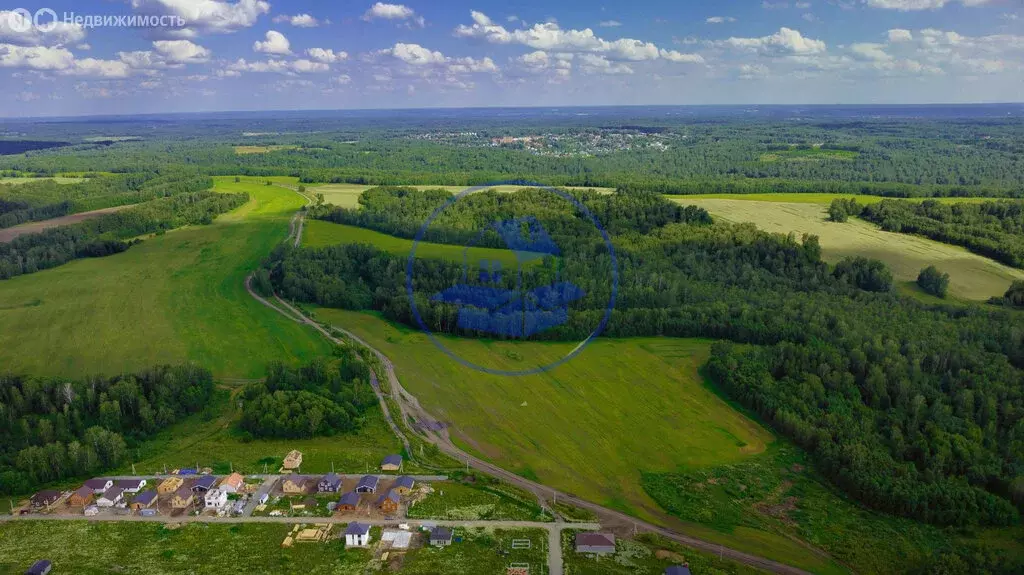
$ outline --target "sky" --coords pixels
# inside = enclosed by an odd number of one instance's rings
[[[441,0],[395,3],[362,1],[260,0],[3,0],[0,4],[0,117],[254,110],[525,106],[940,103],[1024,101],[1024,2],[1020,0],[570,0],[549,1]]]

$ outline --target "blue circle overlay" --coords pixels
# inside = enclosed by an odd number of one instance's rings
[[[616,254],[609,235],[591,211],[579,200],[564,190],[536,183],[513,180],[472,187],[462,191],[448,199],[444,204],[433,211],[416,235],[406,264],[406,289],[412,313],[421,329],[438,348],[454,360],[472,369],[493,375],[508,376],[522,376],[540,373],[556,368],[577,356],[596,338],[604,331],[610,319],[616,300],[619,280]],[[444,345],[442,341],[429,329],[423,320],[416,305],[413,288],[413,270],[416,251],[426,232],[439,215],[456,202],[472,194],[504,185],[508,185],[545,190],[555,194],[570,203],[592,223],[600,234],[609,252],[612,268],[612,289],[605,311],[598,325],[587,338],[574,347],[572,351],[561,358],[549,364],[526,370],[517,371],[494,369],[476,364],[463,358]]]

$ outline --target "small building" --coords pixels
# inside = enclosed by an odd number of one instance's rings
[[[139,511],[140,515],[146,517],[154,517],[157,513],[157,509],[153,508],[144,508]]]
[[[206,492],[213,488],[216,483],[216,477],[209,475],[204,475],[195,481],[191,488],[193,492],[197,493]]]
[[[409,494],[413,489],[415,482],[413,478],[408,476],[399,476],[395,482],[392,489],[398,492],[399,494],[404,496]]]
[[[220,489],[212,489],[205,493],[204,502],[205,507],[209,509],[219,510],[227,506],[228,498],[228,493]]]
[[[355,491],[359,493],[375,493],[379,482],[379,477],[372,475],[362,476],[355,489]]]
[[[49,574],[52,568],[50,560],[37,560],[34,564],[25,571],[25,575],[45,575]]]
[[[260,495],[258,499],[257,500],[257,504],[259,505],[263,505],[267,503],[269,499],[269,494],[267,493],[263,493],[265,494]]]
[[[682,565],[676,565],[667,567],[664,571],[664,575],[691,575],[691,572],[688,567],[688,564],[684,564]]]
[[[119,480],[115,481],[115,486],[120,487],[126,493],[134,494],[135,493],[139,493],[147,484],[147,479],[127,479],[125,480]]]
[[[94,505],[90,505],[85,508],[83,512],[85,516],[95,516],[99,514],[99,510],[98,506]]]
[[[136,496],[132,501],[130,505],[131,508],[136,511],[140,511],[143,509],[149,508],[155,505],[158,499],[158,495],[156,490],[150,489]]]
[[[384,458],[380,466],[382,471],[396,471],[400,470],[403,461],[401,456],[396,454],[389,455]]]
[[[295,470],[300,468],[302,461],[302,453],[297,450],[292,450],[285,456],[283,464],[283,469],[287,471]]]
[[[245,502],[242,500],[236,500],[232,505],[231,512],[235,515],[243,515],[245,508]]]
[[[370,525],[354,522],[349,524],[344,534],[346,542],[346,546],[364,546],[368,545],[369,541]]]
[[[94,498],[94,492],[88,487],[84,485],[70,495],[68,499],[68,505],[77,507],[79,506],[83,507],[91,503]]]
[[[315,485],[315,481],[311,477],[298,475],[292,475],[285,479],[282,485],[282,491],[287,494],[305,494],[310,492],[311,487]]]
[[[317,490],[322,493],[330,492],[333,493],[340,491],[342,484],[342,480],[340,476],[332,472],[323,477],[318,484]]]
[[[431,546],[449,546],[452,542],[453,535],[451,529],[444,527],[434,527],[430,533],[429,542]]]
[[[158,485],[157,489],[158,495],[169,495],[174,493],[183,486],[185,480],[180,477],[174,476],[176,477],[170,477],[164,480]]]
[[[99,507],[112,507],[123,501],[124,490],[122,488],[114,486],[104,492],[101,496],[97,498],[96,502]]]
[[[172,507],[176,509],[184,509],[194,504],[195,500],[195,493],[189,488],[184,486],[175,492],[171,500]]]
[[[383,512],[387,514],[397,513],[400,505],[400,497],[398,493],[392,489],[386,494],[381,496],[376,503],[377,507]]]
[[[616,552],[615,534],[604,533],[582,532],[575,535],[575,549],[577,553],[613,554]]]
[[[92,490],[95,495],[100,495],[115,485],[112,479],[96,478],[86,481],[84,485]]]
[[[31,498],[31,506],[36,509],[48,508],[61,499],[61,492],[54,490],[44,490],[34,494]]]
[[[227,493],[237,493],[242,490],[244,483],[244,477],[240,474],[236,472],[231,474],[222,481],[218,487]]]
[[[360,497],[358,493],[354,492],[348,492],[342,495],[337,504],[335,509],[338,511],[351,511],[356,510],[360,502]]]

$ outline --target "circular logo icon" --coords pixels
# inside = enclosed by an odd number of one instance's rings
[[[417,323],[433,344],[451,358],[470,368],[494,375],[517,376],[534,374],[550,370],[574,358],[606,328],[616,301],[619,279],[615,251],[609,235],[586,205],[567,191],[537,184],[514,181],[472,187],[452,196],[432,212],[416,234],[406,265],[406,289],[411,312]],[[416,257],[432,225],[459,202],[477,193],[508,185],[541,191],[553,197],[537,201],[544,206],[536,213],[514,213],[507,207],[493,205],[493,215],[473,211],[474,216],[487,222],[475,230],[442,230],[441,235],[460,238],[463,244],[461,280],[442,288],[428,277],[419,283],[433,287],[426,292],[430,303],[444,306],[458,330],[503,339],[524,339],[568,323],[571,304],[587,297],[586,290],[563,275],[563,270],[579,266],[568,266],[562,260],[568,257],[595,257],[581,255],[578,249],[567,255],[546,228],[544,221],[559,202],[575,220],[591,228],[606,252],[609,272],[608,299],[601,298],[602,313],[594,325],[586,327],[588,334],[567,353],[557,359],[529,369],[513,370],[487,367],[458,355],[436,335],[424,319],[417,301],[415,286]],[[465,222],[465,210],[453,210]],[[588,260],[584,265],[599,265]]]
[[[20,7],[6,13],[7,25],[14,33],[23,33],[29,31],[33,24],[33,15],[26,9]]]
[[[34,25],[40,32],[47,33],[54,30],[58,24],[58,17],[55,11],[49,8],[43,8],[36,11],[33,21]]]

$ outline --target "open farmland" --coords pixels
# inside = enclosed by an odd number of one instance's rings
[[[52,177],[44,177],[40,178],[34,177],[22,177],[0,178],[0,184],[11,184],[15,185],[44,180],[51,180],[59,184],[73,184],[82,182],[85,179],[81,177],[57,176]]]
[[[704,199],[687,197],[672,199],[684,205],[695,205],[705,208],[715,217],[734,222],[752,222],[765,231],[786,234],[791,232],[799,236],[805,233],[819,236],[825,260],[833,263],[847,256],[862,256],[879,259],[887,264],[897,281],[914,282],[921,269],[929,265],[934,265],[950,275],[949,291],[952,296],[973,300],[984,300],[1004,293],[1014,279],[1024,279],[1024,271],[1016,270],[962,248],[911,235],[883,231],[873,224],[852,218],[847,223],[835,223],[826,220],[826,207],[815,203],[802,204],[731,199]]]
[[[78,213],[42,221],[30,222],[13,227],[0,229],[0,242],[8,242],[22,235],[36,233],[52,228],[76,223],[128,208],[133,207],[132,205],[125,205]]]
[[[262,185],[263,179],[247,178],[236,184],[230,176],[216,179],[216,190],[250,193],[251,200],[239,209],[220,217],[211,225],[180,229],[149,239],[125,252],[105,258],[77,260],[66,265],[0,282],[0,364],[9,371],[46,375],[109,374],[135,370],[160,363],[194,361],[211,369],[217,377],[262,377],[267,362],[274,360],[297,362],[328,353],[330,346],[316,335],[275,314],[247,296],[243,278],[286,236],[291,215],[304,203],[301,197],[285,188]]]
[[[37,559],[47,558],[53,561],[53,574],[95,575],[117,573],[130,573],[139,575],[212,573],[247,575],[264,574],[339,575],[363,573],[370,559],[370,551],[362,549],[346,549],[343,540],[335,538],[326,543],[302,544],[284,549],[279,545],[293,526],[278,524],[187,524],[173,530],[157,523],[65,521],[11,521],[0,524],[0,574],[20,574]]]
[[[953,203],[967,203],[991,201],[993,198],[979,197],[962,198],[952,197],[930,198],[926,197],[910,198],[889,198],[875,195],[857,194],[811,193],[755,193],[747,194],[723,193],[719,194],[675,195],[669,196],[676,203],[689,204],[694,200],[720,199],[763,202],[796,203],[804,203],[829,205],[834,199],[852,199],[863,205],[874,204],[887,199],[898,199],[915,202],[921,202],[931,200],[946,204]]]

